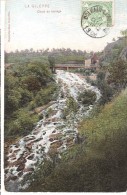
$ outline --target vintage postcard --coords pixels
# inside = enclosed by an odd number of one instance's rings
[[[4,90],[5,94],[4,98],[5,102],[4,119],[4,194],[8,194],[8,192],[125,192],[127,188],[127,89],[127,0],[36,0],[6,0],[5,5],[5,56],[4,79],[5,85]]]

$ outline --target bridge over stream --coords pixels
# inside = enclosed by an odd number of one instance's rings
[[[93,65],[85,66],[84,64],[80,65],[82,64],[56,64],[55,67],[56,70],[65,70],[69,71],[67,70],[79,69],[92,70],[90,69],[97,70],[99,69],[99,66],[97,65]]]

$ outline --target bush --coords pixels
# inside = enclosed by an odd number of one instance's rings
[[[78,100],[82,102],[82,104],[84,104],[86,106],[93,104],[96,100],[96,93],[90,90],[85,90],[84,92],[79,94],[78,99]]]
[[[33,128],[35,124],[38,120],[38,116],[32,115],[26,110],[22,109],[21,109],[17,111],[13,114],[13,120],[12,118],[9,122],[8,120],[8,125],[6,120],[5,122],[5,132],[6,136],[10,135],[13,136],[17,136],[26,135],[30,133]]]
[[[63,112],[63,118],[66,118],[66,116],[72,113],[76,113],[78,110],[78,104],[73,97],[69,97],[66,101],[66,106]]]
[[[109,69],[109,73],[110,73],[108,77],[108,83],[114,85],[117,89],[118,90],[124,89],[127,85],[127,62],[124,61],[120,59],[112,63]]]

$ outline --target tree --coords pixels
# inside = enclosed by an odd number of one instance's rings
[[[116,87],[121,90],[122,89],[126,87],[127,85],[127,62],[124,61],[120,59],[117,61],[112,63],[109,69],[109,73],[110,75],[108,77],[108,82],[109,84],[113,84]]]
[[[97,85],[100,91],[102,96],[101,97],[99,101],[101,105],[102,103],[103,105],[111,100],[111,99],[113,95],[113,90],[111,86],[109,85],[108,84],[106,80],[105,79],[105,72],[99,72],[97,76]]]
[[[90,90],[86,90],[84,91],[82,92],[84,93],[80,93],[78,99],[80,101],[85,105],[87,106],[88,105],[93,104],[96,100],[96,93]]]
[[[50,55],[48,57],[49,64],[50,62],[50,67],[52,71],[52,73],[55,73],[55,60],[54,56]]]

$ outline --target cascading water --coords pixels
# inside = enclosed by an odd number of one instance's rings
[[[84,108],[83,106],[77,99],[79,93],[86,89],[96,92],[97,97],[96,102],[101,97],[100,93],[98,89],[88,84],[84,78],[76,74],[63,71],[64,70],[58,70],[56,76],[56,82],[60,84],[61,88],[57,101],[52,102],[46,109],[42,111],[43,119],[39,121],[37,125],[34,130],[30,134],[26,136],[21,139],[16,144],[10,145],[9,150],[7,157],[8,158],[7,162],[8,166],[5,169],[5,178],[6,188],[10,191],[17,191],[21,188],[20,184],[26,174],[32,173],[36,168],[38,164],[43,162],[44,158],[48,157],[51,152],[56,152],[61,153],[69,147],[73,145],[78,132],[77,127],[78,123],[82,120],[84,116],[88,115],[93,106],[91,105]],[[73,97],[78,104],[78,111],[73,115],[69,114],[66,120],[63,117],[63,110],[65,109],[68,96]],[[47,117],[47,112],[49,114]]]

